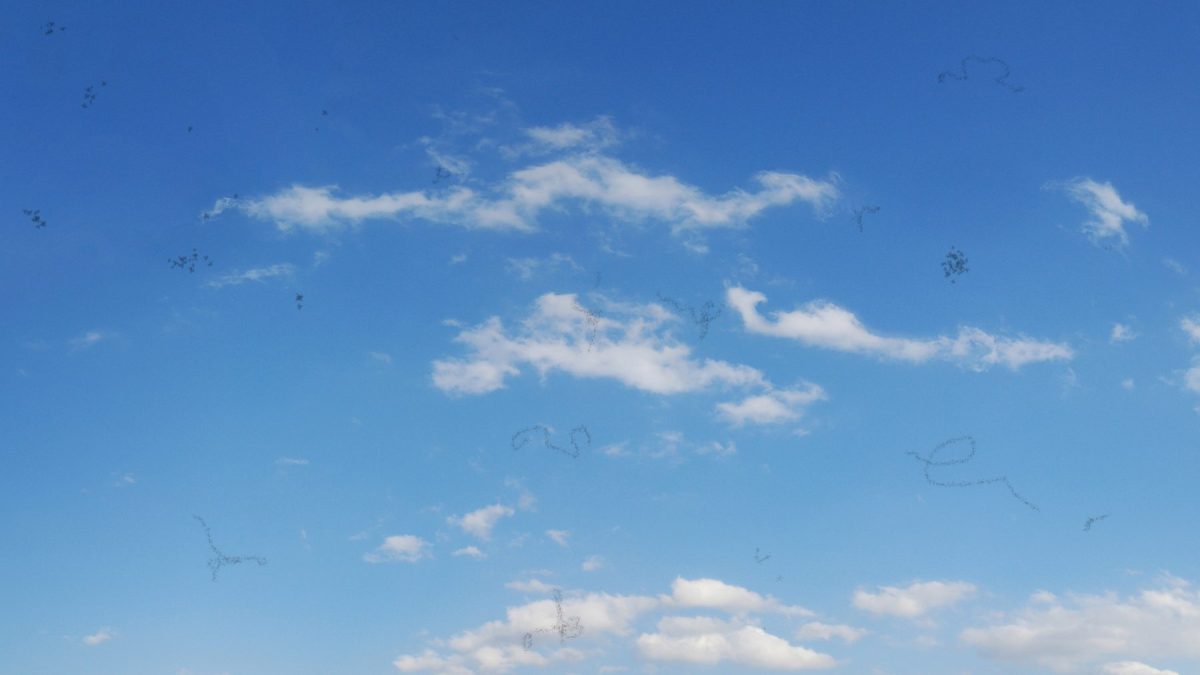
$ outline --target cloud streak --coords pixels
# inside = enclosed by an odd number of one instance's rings
[[[739,287],[732,287],[727,290],[727,301],[740,315],[745,329],[750,333],[792,339],[808,346],[918,364],[934,360],[950,361],[976,371],[982,371],[998,364],[1015,370],[1031,363],[1073,359],[1074,351],[1066,344],[1036,340],[1023,336],[1014,338],[994,336],[978,328],[960,327],[957,335],[919,339],[885,336],[871,331],[850,311],[827,301],[812,301],[792,311],[773,311],[767,317],[759,313],[757,306],[768,299],[764,294]]]

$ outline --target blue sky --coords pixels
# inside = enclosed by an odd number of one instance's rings
[[[996,673],[1179,674],[1200,668],[1200,571],[1193,539],[1200,411],[1200,261],[1190,200],[1198,181],[1196,6],[1117,4],[631,3],[121,3],[60,2],[7,6],[0,49],[5,94],[0,281],[8,291],[0,334],[0,537],[0,672],[197,675],[268,673]],[[952,248],[967,256],[967,271],[949,276],[941,267]]]

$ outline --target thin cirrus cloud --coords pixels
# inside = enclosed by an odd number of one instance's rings
[[[208,282],[204,285],[210,288],[221,288],[239,285],[249,282],[263,282],[270,279],[284,277],[291,278],[295,272],[294,266],[288,263],[281,263],[267,266],[231,272]]]
[[[109,628],[101,628],[95,633],[82,637],[82,643],[87,647],[97,646],[106,642],[114,638],[117,632]]]
[[[384,541],[375,551],[364,554],[363,559],[370,563],[382,563],[403,562],[414,563],[429,556],[430,543],[415,535],[393,535],[385,537]]]
[[[690,580],[677,578],[669,595],[616,595],[600,592],[566,592],[559,601],[542,599],[507,608],[504,619],[492,621],[443,639],[430,639],[431,648],[397,657],[392,664],[401,672],[423,672],[449,674],[504,672],[520,667],[551,669],[561,672],[565,664],[617,654],[630,647],[649,664],[724,664],[744,670],[754,669],[795,671],[828,668],[838,664],[831,656],[792,643],[761,628],[749,612],[780,612],[785,605],[744,588],[711,579]],[[581,633],[568,644],[553,637],[552,631],[560,617],[578,618]],[[506,586],[516,591],[543,593],[553,589],[541,581],[511,582]],[[719,611],[733,616],[676,616],[669,613],[681,609]],[[633,624],[651,613],[659,614],[654,630],[639,633]],[[534,636],[532,649],[523,648],[523,636],[528,633]]]
[[[208,213],[209,217],[234,209],[254,218],[273,222],[283,232],[299,229],[322,234],[337,231],[371,220],[411,218],[474,229],[523,232],[537,231],[542,213],[562,211],[570,205],[603,212],[610,217],[630,223],[655,222],[665,224],[674,233],[690,230],[742,227],[768,209],[804,202],[823,213],[839,198],[836,175],[823,180],[781,171],[763,171],[754,176],[755,190],[737,188],[714,196],[671,175],[654,175],[595,151],[612,135],[601,127],[584,128],[565,124],[559,127],[536,127],[526,131],[534,148],[562,152],[562,156],[514,170],[497,183],[476,189],[462,184],[435,190],[398,191],[371,195],[343,195],[334,185],[310,186],[294,184],[273,194],[252,198],[220,198]]]
[[[1109,182],[1101,183],[1086,177],[1079,177],[1064,181],[1046,183],[1046,188],[1065,192],[1071,199],[1085,206],[1092,217],[1082,225],[1082,230],[1095,245],[1109,245],[1119,249],[1128,244],[1129,238],[1125,227],[1125,223],[1136,223],[1148,228],[1149,220],[1146,214],[1138,210],[1132,202],[1123,201],[1114,186]]]
[[[994,336],[978,328],[960,327],[957,335],[920,339],[892,337],[875,333],[862,324],[854,313],[830,302],[814,301],[790,311],[773,311],[768,318],[759,313],[757,306],[767,300],[765,294],[739,287],[727,289],[727,301],[739,314],[746,330],[751,333],[793,339],[810,346],[918,364],[934,360],[950,361],[979,372],[995,365],[1002,365],[1014,370],[1031,363],[1072,359],[1075,352],[1066,344],[1036,340],[1023,336],[1015,338]]]
[[[452,516],[447,518],[447,523],[458,527],[467,533],[482,540],[490,540],[492,531],[501,518],[514,516],[515,512],[512,508],[498,503],[475,510],[462,516]]]
[[[923,616],[935,610],[952,606],[976,594],[976,587],[972,584],[961,581],[934,581],[924,582],[918,581],[904,587],[881,586],[874,592],[860,589],[854,593],[852,602],[855,607],[876,615],[887,615],[910,619]]]
[[[1106,672],[1123,675],[1168,672],[1151,669],[1143,663],[1129,663],[1130,660],[1178,658],[1200,658],[1200,595],[1189,582],[1167,575],[1153,586],[1124,598],[1112,592],[1098,595],[1075,594],[1063,599],[1044,591],[1033,596],[1026,607],[986,627],[965,629],[959,635],[961,641],[976,648],[983,656],[1006,662],[1036,665],[1063,672],[1106,662]]]
[[[496,316],[480,324],[462,331],[454,340],[469,347],[467,358],[446,358],[433,361],[432,381],[437,388],[451,395],[481,395],[504,388],[506,379],[520,375],[523,367],[531,367],[543,377],[558,371],[582,379],[613,379],[628,387],[650,393],[669,395],[702,391],[713,387],[753,389],[754,393],[744,400],[718,405],[717,413],[732,424],[788,422],[797,419],[807,405],[825,398],[821,388],[808,382],[795,389],[778,389],[760,371],[752,367],[718,360],[692,358],[690,348],[673,338],[668,327],[680,319],[655,303],[643,305],[607,303],[602,314],[583,312],[575,294],[546,293],[537,299],[533,312],[510,332]]]

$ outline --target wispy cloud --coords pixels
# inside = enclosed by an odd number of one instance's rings
[[[555,252],[544,258],[527,257],[523,258],[506,258],[506,267],[509,272],[514,274],[524,281],[530,280],[543,271],[552,271],[564,267],[568,268],[574,271],[582,271],[582,269],[570,255]]]
[[[270,279],[282,277],[292,277],[295,272],[294,266],[288,263],[282,263],[228,273],[206,283],[207,288],[220,288],[239,285],[248,282],[263,282]]]
[[[309,460],[305,458],[287,457],[280,457],[275,460],[275,464],[279,466],[306,466],[310,464]]]
[[[1128,244],[1129,238],[1124,226],[1127,223],[1137,223],[1147,228],[1149,224],[1148,216],[1137,209],[1133,203],[1123,201],[1114,186],[1108,182],[1101,183],[1085,177],[1079,177],[1067,181],[1047,183],[1046,188],[1051,189],[1062,190],[1075,201],[1085,206],[1091,214],[1092,218],[1084,223],[1082,230],[1095,245],[1109,245],[1119,249]]]
[[[985,370],[994,365],[1003,365],[1014,370],[1031,363],[1056,360],[1070,360],[1075,354],[1067,344],[1035,340],[1024,336],[1015,338],[994,336],[978,328],[960,326],[957,335],[920,339],[893,337],[877,334],[866,328],[852,312],[830,302],[814,301],[794,310],[770,312],[769,319],[758,312],[757,306],[768,299],[764,294],[739,287],[732,287],[727,290],[727,301],[740,315],[746,330],[751,333],[793,339],[809,346],[867,355],[885,359],[922,363],[935,359],[951,361],[978,371]]]
[[[593,572],[605,568],[607,563],[604,558],[598,555],[591,555],[584,560],[581,566],[581,570],[587,572]]]
[[[859,589],[853,595],[853,606],[873,614],[897,616],[910,619],[922,616],[934,610],[952,606],[974,595],[977,589],[973,584],[961,581],[931,581],[927,582],[915,582],[905,587],[881,586],[874,592]]]
[[[570,532],[566,530],[561,530],[549,529],[545,531],[546,536],[548,537],[561,547],[568,547],[568,539],[570,535]]]
[[[1187,581],[1168,576],[1158,584],[1125,598],[1113,593],[1095,595],[1072,595],[1064,600],[1044,591],[1031,598],[1028,606],[990,626],[963,630],[959,639],[976,648],[986,657],[1014,663],[1033,664],[1062,672],[1114,658],[1161,659],[1176,657],[1200,658],[1200,596]],[[1109,673],[1158,673],[1126,664],[1108,664]]]
[[[559,153],[559,157],[512,171],[504,179],[478,189],[460,184],[443,188],[388,192],[364,195],[342,195],[335,185],[312,186],[295,184],[276,193],[248,199],[220,198],[209,212],[210,217],[235,209],[257,219],[272,221],[282,231],[332,232],[372,220],[409,218],[473,229],[527,232],[538,230],[540,217],[545,212],[561,212],[573,205],[603,211],[609,218],[629,223],[658,222],[676,233],[705,229],[742,227],[768,209],[804,202],[823,213],[839,198],[836,175],[822,180],[783,171],[763,171],[754,176],[755,189],[736,188],[714,196],[671,175],[655,175],[598,152],[615,134],[607,120],[585,126],[534,127],[525,132],[530,141],[525,147]],[[449,170],[459,165],[442,155],[437,161]]]
[[[112,338],[115,334],[99,330],[90,330],[70,341],[71,350],[74,351],[86,350],[91,348],[101,342]]]
[[[87,635],[82,638],[82,643],[87,646],[97,646],[106,642],[112,639],[116,636],[116,632],[109,628],[102,628],[93,634]]]

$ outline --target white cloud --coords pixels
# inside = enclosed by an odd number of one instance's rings
[[[852,644],[866,635],[870,631],[841,624],[827,624],[819,622],[810,622],[803,625],[796,631],[795,636],[797,640],[829,640],[836,637],[848,644]]]
[[[1134,661],[1124,661],[1106,664],[1101,671],[1104,675],[1179,675],[1177,671],[1166,670],[1155,668],[1143,663]]]
[[[482,559],[487,557],[478,547],[472,545],[472,546],[463,547],[453,551],[452,556],[456,557],[465,556],[471,557],[475,559]]]
[[[675,607],[716,609],[732,614],[738,615],[750,612],[761,613],[767,612],[793,616],[811,616],[813,612],[802,607],[785,605],[773,597],[760,595],[744,587],[728,584],[716,579],[704,578],[690,580],[678,577],[672,582],[672,595],[662,597],[664,604]]]
[[[1163,264],[1173,272],[1179,275],[1187,275],[1187,268],[1178,261],[1168,257],[1163,259]]]
[[[782,638],[768,633],[760,627],[705,617],[664,617],[658,622],[657,633],[642,634],[635,640],[641,657],[654,661],[678,662],[711,665],[726,662],[746,667],[793,671],[830,668],[837,664],[833,657],[800,646],[792,645]]]
[[[1148,217],[1136,208],[1132,202],[1124,202],[1110,182],[1099,183],[1089,178],[1080,177],[1063,182],[1052,182],[1047,184],[1046,188],[1063,190],[1075,201],[1085,206],[1091,214],[1091,219],[1083,225],[1082,230],[1095,245],[1110,244],[1118,248],[1125,246],[1128,242],[1128,235],[1124,227],[1125,223],[1138,223],[1145,227],[1150,223]]]
[[[413,535],[393,535],[385,538],[383,543],[373,552],[364,554],[363,559],[370,563],[405,562],[414,563],[431,555],[428,551],[430,544],[421,538]]]
[[[606,565],[606,561],[602,556],[596,555],[592,555],[584,560],[581,566],[581,570],[587,572],[597,571],[604,568]]]
[[[460,517],[452,516],[447,518],[447,522],[460,528],[475,537],[484,540],[491,539],[492,530],[501,518],[514,516],[515,511],[511,508],[498,503],[475,510]]]
[[[717,441],[712,441],[707,444],[698,445],[695,450],[697,454],[704,455],[712,455],[723,458],[737,454],[737,447],[735,442],[729,441],[723,444]]]
[[[597,151],[617,144],[621,138],[618,130],[609,118],[601,116],[586,124],[563,123],[553,127],[540,126],[524,129],[524,134],[530,139],[529,143],[509,149],[509,155],[525,153],[540,153],[579,149]]]
[[[269,265],[265,267],[253,268],[242,271],[235,271],[221,276],[206,283],[206,287],[215,288],[238,285],[248,282],[262,282],[269,279],[284,277],[292,277],[295,272],[294,266],[287,263]]]
[[[276,465],[283,466],[306,466],[311,462],[305,458],[280,457],[275,460]]]
[[[1123,659],[1200,658],[1200,595],[1185,581],[1168,576],[1155,587],[1124,598],[1113,592],[1097,595],[1069,595],[1067,600],[1042,598],[995,625],[963,630],[959,636],[962,641],[975,647],[986,657],[1017,663],[1034,664],[1060,671],[1067,671],[1102,660]]]
[[[1200,316],[1186,317],[1181,319],[1180,324],[1181,329],[1187,334],[1190,342],[1194,344],[1200,343]]]
[[[805,408],[815,402],[828,399],[820,385],[805,383],[801,388],[793,389],[772,390],[762,394],[750,396],[738,402],[724,402],[716,406],[719,415],[735,426],[742,426],[748,422],[759,424],[771,424],[794,421],[802,417]]]
[[[381,352],[369,351],[368,356],[372,359],[381,364],[389,366],[392,364],[393,360],[390,354]]]
[[[1130,326],[1119,323],[1114,323],[1111,330],[1110,339],[1111,343],[1116,343],[1132,341],[1137,335]]]
[[[915,582],[904,588],[883,586],[874,593],[859,589],[853,596],[853,606],[877,615],[889,615],[907,618],[914,618],[922,616],[934,610],[952,606],[975,594],[977,588],[972,584],[960,581],[932,581],[928,582]]]
[[[545,635],[553,635],[553,627],[558,619],[558,609],[554,600],[543,599],[506,609],[506,620],[489,622],[475,629],[464,631],[444,640],[437,640],[435,644],[449,651],[440,654],[429,649],[418,655],[403,655],[392,662],[400,672],[424,672],[464,674],[479,672],[503,673],[520,666],[549,667],[558,663],[581,660],[587,655],[578,649],[560,646],[560,640]],[[632,631],[630,622],[658,605],[656,599],[643,596],[618,596],[601,593],[590,593],[576,597],[564,597],[561,603],[562,616],[568,618],[578,617],[582,632],[578,639],[587,640],[607,635],[628,636]],[[539,636],[532,649],[525,650],[522,643],[525,632]]]
[[[70,344],[73,351],[89,349],[99,343],[107,339],[112,339],[113,334],[98,330],[91,330],[78,337],[71,340]]]
[[[561,530],[549,529],[545,531],[546,536],[551,539],[560,546],[564,547],[568,547],[568,543],[567,540],[570,534],[570,532],[566,530]]]
[[[713,387],[749,387],[765,392],[763,401],[750,400],[718,406],[718,412],[736,423],[775,421],[798,418],[801,406],[823,398],[820,387],[807,383],[797,390],[776,390],[757,368],[711,359],[693,359],[690,347],[676,340],[666,326],[679,320],[658,305],[606,304],[603,315],[582,312],[574,294],[546,293],[537,299],[533,313],[515,330],[507,331],[497,316],[461,332],[454,341],[467,345],[470,351],[467,357],[434,360],[432,377],[434,385],[445,392],[458,395],[484,394],[504,387],[506,378],[519,375],[523,366],[530,366],[544,378],[555,371],[581,378],[608,378],[642,391],[665,395],[699,391]]]
[[[542,377],[557,370],[582,378],[611,378],[633,388],[654,393],[669,394],[698,391],[713,385],[761,385],[764,381],[762,373],[751,367],[708,359],[702,361],[690,359],[690,348],[657,331],[671,318],[657,305],[614,307],[603,316],[590,316],[580,310],[575,295],[548,293],[538,298],[533,314],[523,321],[520,330],[510,337],[496,316],[459,334],[454,341],[467,345],[471,351],[469,360],[451,359],[434,361],[434,384],[447,393],[482,394],[504,387],[504,378],[520,374],[519,365],[532,365]],[[618,310],[623,310],[624,321],[615,318]]]
[[[758,313],[757,305],[768,300],[764,294],[739,287],[732,287],[727,290],[727,303],[740,314],[747,332],[798,340],[805,345],[914,363],[922,363],[934,359],[948,360],[975,370],[984,370],[994,365],[1003,365],[1013,370],[1034,362],[1071,359],[1074,355],[1070,347],[1064,344],[1032,340],[1023,336],[1017,338],[997,337],[975,327],[960,327],[956,336],[916,339],[882,336],[867,329],[852,312],[832,303],[821,301],[811,302],[795,310],[771,312],[769,319]]]
[[[1184,372],[1184,386],[1189,390],[1196,393],[1200,393],[1200,357],[1193,359],[1193,365]]]
[[[515,580],[505,584],[506,588],[522,592],[544,594],[551,594],[555,589],[555,587],[538,579],[530,579],[526,581],[519,581]]]
[[[571,203],[598,210],[611,218],[632,223],[651,221],[663,223],[676,233],[692,230],[740,227],[769,208],[786,206],[800,200],[823,212],[839,197],[835,178],[816,180],[794,173],[767,171],[756,174],[757,191],[735,189],[722,195],[710,195],[669,175],[649,175],[616,159],[595,154],[579,153],[519,169],[481,192],[459,185],[439,190],[396,192],[373,195],[341,196],[335,185],[309,186],[295,184],[271,195],[248,199],[221,198],[209,212],[210,218],[232,208],[255,218],[274,222],[284,233],[298,228],[317,233],[337,231],[368,220],[412,218],[476,229],[529,232],[537,229],[539,216],[545,211],[562,212]],[[553,133],[542,133],[542,139],[551,139]]]
[[[594,672],[596,668],[566,667],[566,663],[621,653],[630,646],[650,662],[724,663],[743,672],[751,668],[794,670],[831,667],[837,664],[832,657],[793,644],[760,628],[750,612],[798,614],[777,600],[713,579],[686,580],[679,577],[672,585],[672,595],[649,596],[567,591],[560,596],[561,608],[549,597],[506,608],[504,619],[491,621],[449,637],[429,640],[431,648],[401,656],[393,662],[398,671],[450,674],[501,673],[524,667],[548,669],[557,672]],[[547,595],[556,589],[537,579],[506,583],[508,589]],[[661,614],[683,609],[706,609],[734,614],[730,618],[669,616]],[[555,634],[560,615],[566,622],[578,624],[579,632],[570,640],[562,641]],[[651,612],[659,614],[654,631],[635,630],[634,623]],[[858,635],[847,626],[830,626],[825,632],[849,641]],[[523,637],[527,633],[532,637],[532,648],[523,649]]]
[[[1121,386],[1127,390],[1131,390],[1135,388],[1135,383],[1133,378],[1127,378],[1121,381]]]
[[[455,265],[461,264],[467,261],[468,255],[464,253],[452,255],[448,264]]]
[[[101,628],[95,633],[82,637],[82,643],[87,646],[97,646],[112,639],[116,636],[116,632],[109,628]]]

